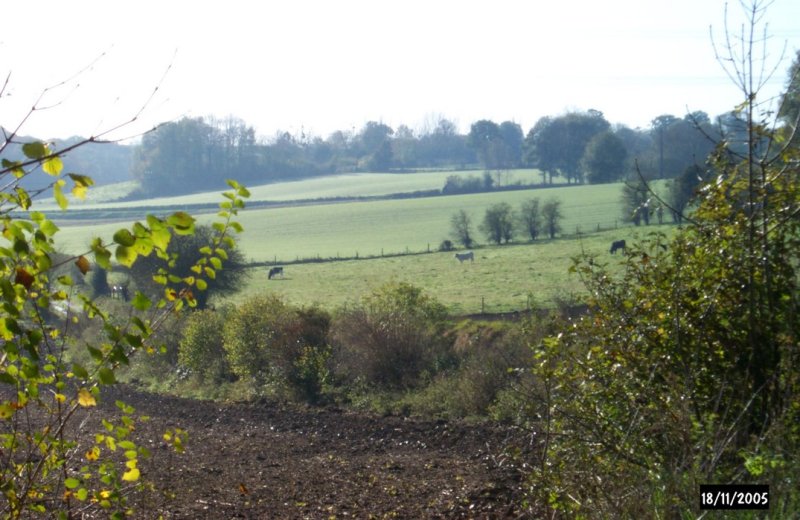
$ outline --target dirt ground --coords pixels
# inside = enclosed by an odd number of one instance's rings
[[[142,445],[151,445],[152,459],[141,462],[142,476],[166,491],[130,497],[138,518],[196,519],[391,518],[515,518],[527,516],[519,509],[520,474],[502,453],[513,431],[504,427],[367,415],[333,408],[312,408],[266,402],[230,405],[160,396],[122,387],[105,396],[103,407],[113,406],[114,399],[121,398],[152,420],[137,426]],[[159,442],[165,429],[177,427],[190,431],[186,453],[177,456]]]

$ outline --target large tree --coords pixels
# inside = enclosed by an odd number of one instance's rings
[[[589,142],[595,135],[609,129],[610,125],[601,112],[596,110],[590,110],[586,112],[572,112],[552,119],[548,118],[540,120],[528,135],[527,144],[527,157],[533,162],[535,167],[548,172],[558,171],[566,177],[569,182],[583,182],[584,174],[580,163]]]
[[[587,181],[592,184],[607,183],[619,180],[623,175],[627,152],[621,139],[609,130],[595,135],[587,144],[582,161],[582,167],[586,174]]]

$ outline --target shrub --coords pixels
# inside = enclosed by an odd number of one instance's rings
[[[180,365],[188,369],[202,382],[220,383],[231,378],[232,373],[228,363],[224,346],[224,334],[223,330],[228,317],[234,310],[230,307],[223,306],[216,310],[199,310],[192,313],[187,319],[179,345],[178,354],[178,361]]]
[[[326,339],[331,318],[322,310],[314,307],[305,309],[293,308],[276,295],[266,295],[251,298],[230,313],[224,327],[224,347],[231,370],[240,377],[252,380],[258,392],[267,391],[274,393],[288,392],[295,397],[311,402],[319,401],[327,373],[326,367],[329,351]]]
[[[432,298],[423,294],[422,290],[405,283],[389,283],[362,299],[357,305],[340,310],[333,321],[331,334],[334,347],[334,364],[337,374],[349,380],[362,379],[368,384],[384,388],[397,389],[414,387],[427,375],[435,374],[450,361],[448,344],[442,337],[443,327],[446,314],[445,307]]]

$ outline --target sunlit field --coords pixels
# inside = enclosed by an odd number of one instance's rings
[[[494,313],[524,310],[539,307],[554,307],[558,302],[569,303],[584,294],[584,288],[577,276],[568,272],[573,258],[584,252],[597,256],[598,261],[618,265],[623,255],[609,255],[609,243],[616,238],[631,239],[655,228],[641,229],[628,228],[624,230],[596,233],[580,238],[545,240],[528,244],[476,248],[474,262],[459,263],[452,253],[439,252],[428,254],[331,262],[294,264],[284,266],[285,277],[268,280],[268,267],[250,268],[246,289],[227,301],[236,302],[265,291],[279,293],[295,304],[304,305],[316,304],[333,310],[354,300],[389,281],[407,282],[422,288],[441,302],[454,314]]]
[[[582,290],[579,281],[567,275],[571,258],[583,250],[607,258],[610,241],[650,230],[624,224],[621,197],[622,183],[509,191],[435,197],[339,202],[322,201],[267,208],[246,209],[237,216],[246,231],[238,239],[246,260],[254,264],[247,287],[232,300],[238,300],[266,289],[280,292],[298,304],[318,303],[329,308],[351,301],[389,280],[405,281],[424,287],[458,313],[514,311],[537,305],[551,306],[555,301],[567,299]],[[517,210],[524,201],[532,199],[562,201],[562,231],[554,241],[543,235],[534,244],[519,232],[511,245],[491,246],[478,228],[487,207],[504,201]],[[453,239],[450,222],[452,215],[463,208],[471,216],[477,248],[475,262],[459,264],[452,253],[438,253],[442,240]],[[83,253],[93,235],[108,240],[125,222],[94,224],[85,222],[80,225],[61,224],[57,247],[69,253]],[[438,173],[389,175],[409,182],[391,185],[384,175],[373,174],[379,187],[362,185],[368,177],[360,177],[360,193],[383,190],[407,192],[420,188],[419,177],[453,174]],[[288,186],[270,185],[253,188],[254,198],[269,197],[270,190],[289,198]],[[267,282],[265,264],[286,264],[286,278]],[[305,185],[314,194],[331,193],[330,179],[318,179]],[[198,221],[206,224],[216,219],[215,214],[199,214]],[[174,198],[173,205],[160,207],[160,211],[180,209]],[[220,194],[207,194],[208,200],[221,200]],[[356,193],[356,183],[341,192]],[[340,259],[336,262],[308,262],[308,260]]]

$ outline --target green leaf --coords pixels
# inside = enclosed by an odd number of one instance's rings
[[[114,371],[107,367],[102,367],[98,372],[98,376],[102,384],[110,385],[116,383],[116,379],[114,373]]]
[[[167,223],[176,229],[176,231],[182,230],[193,229],[195,220],[191,215],[185,212],[180,212],[180,211],[172,214],[167,217]]]
[[[72,367],[72,371],[75,376],[82,379],[87,379],[89,376],[88,371],[81,365],[77,363],[75,363]]]
[[[22,146],[22,150],[26,157],[33,159],[40,159],[48,155],[49,151],[47,146],[44,142],[36,142],[26,143]]]
[[[130,231],[126,229],[121,229],[114,233],[113,237],[113,241],[118,244],[127,247],[133,246],[136,242],[136,238],[132,235]]]
[[[142,292],[137,291],[131,303],[136,310],[145,311],[149,309],[151,305],[151,301],[148,297],[141,293]]]
[[[73,478],[66,478],[64,482],[64,486],[68,489],[73,489],[77,488],[80,484],[80,480]]]
[[[196,284],[195,284],[198,290],[205,291],[207,288],[207,283],[204,279],[200,278],[196,279]]]
[[[61,181],[54,184],[53,189],[54,198],[57,203],[62,210],[67,209],[68,205],[68,200],[64,195],[61,187],[63,184],[63,180],[58,180]]]
[[[117,248],[115,252],[115,257],[118,262],[123,265],[127,267],[131,267],[135,262],[138,255],[133,248],[120,245]]]

